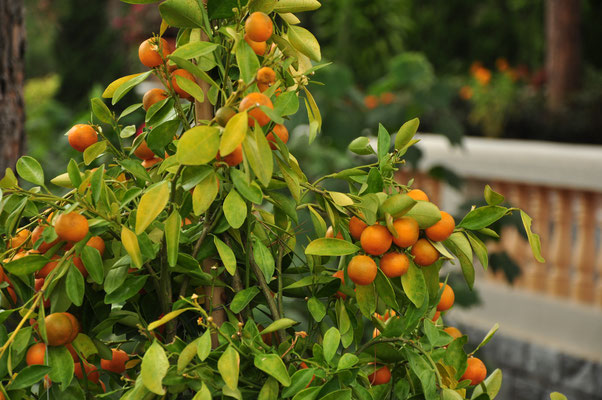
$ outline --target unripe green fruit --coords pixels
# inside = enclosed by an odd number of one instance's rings
[[[226,106],[218,109],[215,115],[216,120],[220,126],[225,127],[228,121],[235,115],[236,115],[236,112],[232,107]]]

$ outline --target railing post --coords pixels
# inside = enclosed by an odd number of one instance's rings
[[[576,268],[575,279],[571,288],[571,296],[578,301],[584,303],[591,303],[594,299],[595,247],[596,209],[595,194],[592,192],[582,192],[579,198],[579,205],[577,223],[576,256],[575,265]]]
[[[571,192],[564,189],[557,189],[555,202],[553,212],[553,233],[552,242],[550,246],[552,250],[550,255],[552,267],[548,288],[549,293],[556,296],[565,297],[569,296],[571,255],[572,241],[571,232],[573,217],[573,211],[571,205]]]

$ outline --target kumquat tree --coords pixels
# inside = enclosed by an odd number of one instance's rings
[[[48,181],[38,160],[24,155],[0,182],[1,258],[0,399],[305,399],[494,399],[500,387],[503,374],[498,370],[488,373],[477,352],[495,334],[495,326],[478,347],[467,349],[467,336],[444,323],[444,313],[454,305],[454,292],[439,269],[446,260],[462,271],[469,288],[475,283],[474,258],[486,269],[489,261],[483,237],[498,235],[487,227],[509,213],[520,213],[535,256],[541,261],[539,237],[530,231],[531,219],[520,210],[502,206],[503,196],[485,187],[486,206],[474,208],[456,224],[454,218],[434,205],[423,191],[393,179],[408,148],[416,143],[417,119],[405,123],[393,137],[380,125],[375,150],[366,136],[352,141],[350,151],[370,157],[371,164],[336,172],[311,182],[287,147],[289,134],[283,122],[304,103],[309,119],[309,142],[321,131],[321,114],[308,88],[313,71],[322,67],[319,43],[293,13],[315,10],[321,5],[315,0],[165,0],[158,5],[164,23],[139,46],[139,59],[147,71],[115,80],[100,97],[91,100],[90,122],[69,129],[66,139],[83,157],[69,160],[65,173]],[[130,90],[153,74],[163,87],[148,91],[140,102],[126,107],[119,103]],[[124,126],[121,119],[137,112],[146,127]],[[168,27],[179,28],[175,49],[162,36]],[[347,183],[348,193],[327,190],[330,179]],[[123,0],[127,3],[152,3],[157,0]],[[62,188],[49,190],[49,182]]]

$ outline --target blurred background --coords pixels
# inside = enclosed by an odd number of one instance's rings
[[[355,136],[376,134],[379,121],[393,134],[408,118],[420,117],[421,142],[408,153],[408,165],[397,175],[403,184],[416,175],[415,186],[423,188],[440,207],[460,216],[480,201],[485,183],[506,196],[507,203],[525,209],[535,220],[534,230],[541,235],[546,264],[535,263],[519,230],[520,218],[510,218],[497,227],[505,239],[489,243],[492,263],[473,292],[469,292],[458,273],[458,266],[447,266],[459,303],[444,320],[459,327],[476,344],[495,322],[500,322],[501,329],[482,355],[489,369],[503,368],[505,380],[500,399],[544,399],[551,390],[563,391],[570,399],[602,399],[602,51],[602,3],[598,0],[324,0],[321,10],[300,15],[302,24],[314,32],[321,44],[324,59],[332,64],[316,73],[311,89],[323,114],[323,131],[313,146],[307,146],[307,118],[303,109],[287,123],[291,136],[291,147],[311,178],[358,163],[345,148]],[[73,124],[90,120],[89,98],[99,96],[108,83],[121,76],[141,71],[136,50],[140,42],[159,30],[160,20],[156,5],[129,5],[116,0],[96,1],[70,0],[0,1],[0,171],[11,165],[25,152],[39,159],[50,178],[64,172],[65,160],[75,155],[63,135]],[[131,93],[128,103],[139,102],[143,93]]]

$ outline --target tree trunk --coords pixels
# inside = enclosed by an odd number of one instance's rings
[[[24,149],[25,135],[24,130],[25,116],[23,96],[24,76],[25,42],[25,32],[23,0],[0,0],[0,145],[0,177],[2,177],[6,168],[14,166],[16,161]]]
[[[579,87],[580,80],[581,64],[580,24],[581,20],[580,11],[580,0],[546,0],[546,40],[547,52],[546,59],[547,89],[547,104],[549,109],[554,112],[560,111],[565,106],[570,94]]]

